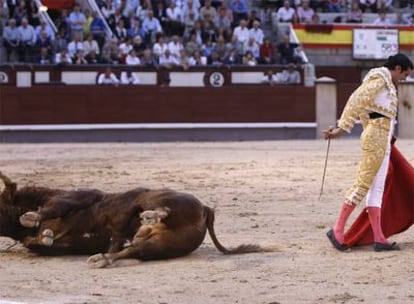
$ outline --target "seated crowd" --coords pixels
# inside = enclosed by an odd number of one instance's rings
[[[294,23],[317,24],[327,21],[321,20],[324,13],[338,13],[337,17],[332,21],[336,23],[362,23],[364,14],[369,13],[379,14],[377,18],[372,23],[376,25],[410,25],[414,24],[414,14],[410,9],[414,8],[414,0],[278,0],[276,7],[268,8],[268,13],[274,12],[276,16],[276,21],[284,23]],[[394,15],[391,19],[386,15],[391,13]]]
[[[40,15],[34,1],[20,0],[13,1],[0,0],[1,15],[4,25],[1,29],[8,62],[18,62],[44,64],[96,64],[101,63],[147,66],[184,67],[210,65],[217,66],[226,65],[286,64],[291,63],[300,64],[301,60],[296,54],[297,44],[291,43],[288,38],[278,45],[274,45],[272,39],[265,36],[256,10],[249,11],[246,0],[219,1],[211,0],[95,0],[102,14],[84,9],[78,4],[71,10],[48,11],[57,29],[56,34]],[[113,33],[112,38],[107,35],[105,21]]]

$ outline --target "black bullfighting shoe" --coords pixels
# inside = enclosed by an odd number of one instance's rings
[[[376,242],[374,244],[374,249],[376,252],[385,251],[389,251],[400,250],[400,249],[399,245],[395,242],[394,242],[391,244],[387,244]]]
[[[328,238],[332,244],[337,250],[341,251],[345,251],[350,248],[347,245],[339,243],[336,238],[334,234],[334,233],[333,229],[330,229],[326,234]]]

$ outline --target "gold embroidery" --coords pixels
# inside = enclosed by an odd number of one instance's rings
[[[397,90],[392,82],[391,75],[388,69],[384,67],[379,68],[371,69],[364,79],[362,84],[355,90],[348,100],[338,124],[340,128],[344,129],[345,131],[350,132],[357,121],[361,119],[363,125],[366,124],[364,115],[368,112],[377,112],[392,119],[396,118],[397,104]],[[387,91],[387,103],[386,107],[376,103],[376,98],[383,90]]]
[[[358,204],[364,199],[382,163],[389,144],[389,134],[393,121],[388,118],[378,118],[369,120],[368,123],[361,136],[361,140],[362,154],[357,177],[355,182],[349,189],[346,194],[345,198],[353,203]]]

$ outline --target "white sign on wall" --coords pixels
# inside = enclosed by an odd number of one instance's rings
[[[398,29],[389,29],[367,28],[354,28],[353,31],[353,59],[374,59],[379,60],[386,59],[390,56],[395,54],[399,52],[399,33]]]

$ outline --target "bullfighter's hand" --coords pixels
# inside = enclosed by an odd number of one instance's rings
[[[336,128],[332,128],[332,127],[327,130],[323,130],[322,132],[324,136],[325,139],[336,138],[340,137],[344,131],[344,130],[338,127]]]

